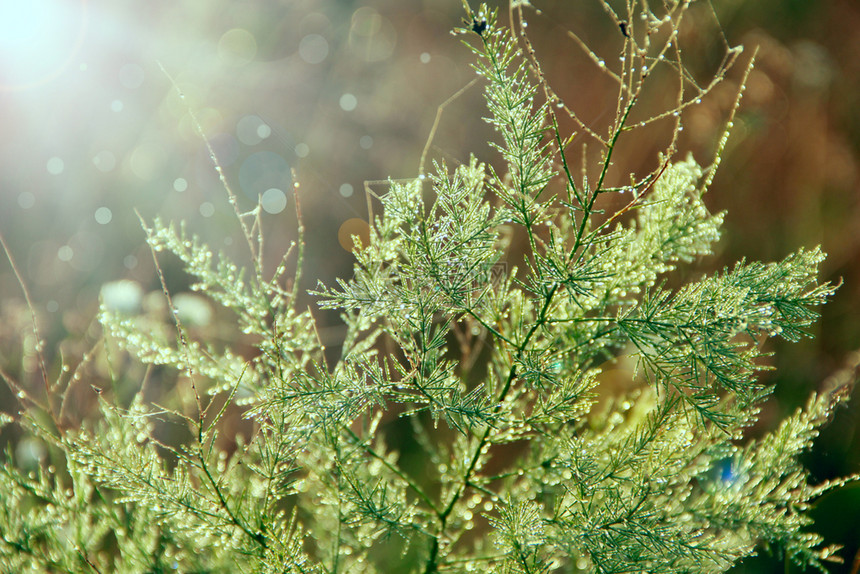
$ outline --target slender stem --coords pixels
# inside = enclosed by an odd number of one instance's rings
[[[304,253],[304,235],[305,229],[302,214],[299,196],[299,183],[294,169],[291,175],[294,183],[294,191],[293,195],[295,202],[295,208],[297,220],[297,242],[298,248],[295,275],[293,281],[293,285],[291,303],[294,309],[299,295],[299,286],[302,273]]]
[[[0,244],[3,248],[10,265],[22,291],[29,311],[31,316],[32,326],[32,330],[35,340],[34,344],[37,358],[45,389],[47,410],[60,433],[63,432],[56,416],[51,398],[51,390],[46,365],[42,351],[43,343],[38,327],[35,310],[27,287],[9,248],[8,247],[2,234],[0,232]],[[4,375],[4,379],[8,380]]]
[[[436,562],[439,548],[439,537],[445,528],[448,517],[470,483],[471,478],[491,432],[491,428],[486,426],[480,438],[461,481],[461,485],[453,494],[448,504],[442,512],[437,514],[440,521],[439,533],[433,539],[430,554],[424,574],[429,574],[438,571]],[[518,348],[516,355],[517,359],[521,358],[532,337],[542,325],[546,324],[546,315],[560,284],[554,284],[547,296],[538,318],[531,328]],[[494,412],[500,411],[503,403],[516,377],[516,359],[511,367],[507,378],[499,394]]]
[[[214,479],[205,461],[205,457],[201,447],[198,444],[198,455],[200,459],[200,466],[212,487],[221,507],[227,514],[233,524],[243,531],[243,533],[256,543],[263,549],[268,549],[268,544],[264,535],[260,532],[253,532],[241,521],[237,517],[230,507],[219,486]]]
[[[369,446],[353,430],[348,427],[343,427],[351,436],[355,440],[357,445],[364,449],[370,455],[379,460],[392,472],[404,481],[430,508],[437,516],[440,514],[438,508],[434,502],[424,490],[401,470],[397,466],[393,465]]]
[[[579,204],[581,205],[583,201],[576,186],[575,182],[570,171],[564,150],[565,144],[561,141],[560,130],[555,112],[551,110],[550,114],[553,124],[553,135],[557,145],[568,185],[566,189],[568,204],[570,201],[570,191],[572,191]]]
[[[596,186],[592,192],[587,205],[585,206],[584,213],[577,232],[573,248],[571,249],[568,259],[572,260],[575,254],[581,246],[583,236],[597,197],[601,192],[602,188],[611,160],[616,143],[618,138],[622,132],[628,116],[636,102],[636,98],[631,98],[623,114],[614,131],[611,139],[607,148],[601,172]]]

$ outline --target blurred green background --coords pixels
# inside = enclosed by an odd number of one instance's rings
[[[367,217],[364,181],[414,177],[438,106],[472,79],[469,52],[450,31],[463,17],[460,0],[147,0],[33,0],[0,6],[0,227],[35,301],[49,364],[59,365],[59,352],[78,356],[91,330],[102,284],[122,278],[137,280],[147,292],[159,286],[137,217],[182,220],[211,244],[241,259],[245,256],[232,212],[189,111],[194,111],[245,210],[262,198],[270,264],[296,236],[295,195],[290,169],[296,169],[307,244],[304,287],[351,275],[350,233],[360,233]],[[733,135],[707,201],[714,210],[729,209],[720,251],[702,269],[718,269],[741,258],[775,260],[802,246],[820,244],[830,256],[823,268],[826,280],[845,282],[815,328],[815,338],[795,345],[773,344],[776,393],[763,412],[762,430],[796,408],[860,346],[860,96],[860,4],[851,0],[713,0],[727,43],[760,49]],[[598,53],[616,54],[622,37],[595,0],[572,2],[533,2],[545,15],[529,17],[529,29],[550,81],[573,109],[598,122],[616,108],[611,92],[564,32],[575,29]],[[445,107],[431,156],[461,163],[472,153],[494,162],[480,89],[477,85]],[[29,319],[15,277],[6,261],[0,263],[0,367],[27,385],[38,379],[32,355]],[[808,461],[816,481],[860,471],[856,397],[824,432]],[[830,494],[816,506],[817,529],[831,541],[846,545],[838,572],[849,572],[860,543],[860,488]],[[689,112],[681,153],[690,150],[705,163],[737,86],[740,68],[699,107]],[[725,50],[718,27],[687,26],[688,65],[713,72]],[[737,572],[783,572],[780,559],[755,558],[739,566]],[[626,157],[648,163],[662,144],[641,140]],[[174,261],[163,262],[172,291],[188,290],[187,280]],[[315,312],[328,327],[322,334],[335,347],[339,333],[336,315]],[[17,411],[16,400],[5,386],[0,389],[0,410]]]

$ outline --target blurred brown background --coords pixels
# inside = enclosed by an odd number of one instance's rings
[[[245,209],[262,195],[271,262],[297,234],[291,168],[297,170],[307,237],[305,287],[349,276],[353,259],[341,243],[368,218],[363,181],[414,177],[438,105],[471,81],[470,54],[449,31],[462,18],[460,0],[150,0],[44,0],[4,9],[0,31],[0,227],[32,292],[52,365],[61,341],[69,354],[91,325],[102,284],[121,278],[134,279],[152,291],[158,284],[135,210],[148,221],[156,215],[183,221],[215,247],[241,258],[245,256],[228,203],[188,110],[194,110]],[[762,0],[752,2],[714,0],[713,5],[728,43],[745,45],[744,62],[757,45],[759,53],[736,125],[708,200],[714,210],[729,209],[718,256],[703,265],[716,270],[741,258],[775,260],[804,245],[820,244],[830,256],[823,268],[826,279],[845,282],[815,328],[815,339],[792,345],[774,344],[776,396],[763,413],[763,429],[793,410],[860,345],[860,113],[860,5],[850,0]],[[529,16],[530,31],[554,88],[585,118],[599,122],[615,109],[612,93],[564,32],[573,28],[599,53],[617,54],[622,36],[596,2],[534,2],[545,16]],[[446,107],[431,154],[455,164],[474,152],[483,160],[497,160],[485,141],[493,134],[481,119],[485,112],[477,85]],[[0,265],[0,367],[27,382],[35,378],[22,297],[7,263]],[[856,398],[823,434],[808,462],[817,480],[860,470]],[[860,542],[860,489],[854,488],[827,496],[816,508],[817,527],[829,540],[845,544],[846,573]],[[723,87],[689,113],[682,148],[706,163],[737,82],[739,66]],[[702,78],[715,69],[725,50],[717,28],[703,23],[687,27],[688,62]],[[783,571],[779,560],[754,559],[738,568],[738,572]],[[164,261],[171,289],[181,293],[189,284],[175,262]],[[660,144],[641,140],[628,157],[651,162]],[[337,340],[337,316],[316,312],[331,329],[327,337]],[[11,392],[0,387],[0,409],[16,410]],[[161,66],[186,96],[183,103]]]

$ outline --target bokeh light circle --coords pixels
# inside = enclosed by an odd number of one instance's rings
[[[322,36],[318,34],[308,34],[301,39],[299,46],[299,54],[302,60],[310,64],[317,64],[323,62],[328,55],[329,51],[328,41]]]
[[[69,261],[70,265],[75,271],[89,273],[98,268],[103,259],[106,247],[103,235],[81,231],[71,237],[68,242],[68,246],[74,255]]]
[[[252,146],[257,144],[271,135],[271,129],[258,115],[246,115],[237,122],[236,135],[239,141],[246,145]]]
[[[129,166],[132,172],[143,181],[152,181],[156,179],[169,159],[168,155],[164,148],[155,140],[144,141],[133,150],[129,159]]]
[[[271,151],[262,151],[252,154],[243,161],[239,169],[239,184],[245,195],[255,201],[268,190],[272,188],[281,189],[290,185],[291,178],[289,165],[285,158]]]
[[[32,208],[35,204],[36,198],[34,194],[28,191],[24,191],[18,195],[18,202],[19,206],[23,209],[28,209]]]
[[[93,163],[99,171],[106,173],[112,171],[116,165],[116,158],[114,154],[107,150],[103,150],[95,155],[93,159]]]
[[[94,217],[97,223],[104,225],[108,224],[112,219],[112,212],[109,208],[102,206],[97,209],[94,213]]]
[[[350,93],[345,93],[340,97],[339,104],[341,108],[345,111],[353,111],[357,107],[358,101],[354,95]]]
[[[126,255],[123,260],[123,264],[126,268],[130,270],[135,269],[138,265],[138,260],[136,256],[132,255]]]
[[[46,168],[49,174],[54,175],[59,175],[64,171],[65,167],[64,161],[60,158],[55,156],[56,157],[52,157],[47,161]]]
[[[338,231],[338,240],[341,246],[346,250],[350,252],[354,251],[357,246],[353,238],[356,235],[363,246],[369,245],[369,226],[367,222],[359,218],[350,218],[341,225]]]
[[[100,290],[100,298],[103,306],[110,311],[126,314],[138,314],[141,310],[144,297],[144,292],[142,286],[138,282],[126,279],[114,281],[103,284]]]
[[[256,55],[257,51],[257,45],[255,37],[248,30],[241,28],[234,28],[224,33],[221,37],[218,44],[218,54],[221,61],[230,66],[242,66],[252,61]]]
[[[357,9],[352,15],[349,36],[349,45],[353,54],[368,62],[379,62],[390,58],[393,53],[397,40],[397,32],[390,20],[383,16],[376,10],[366,5]]]
[[[305,143],[301,142],[296,145],[294,149],[295,154],[300,158],[304,158],[308,156],[310,151],[309,146]]]
[[[270,188],[263,193],[260,200],[262,208],[268,213],[273,214],[279,214],[285,209],[287,202],[287,198],[285,194],[281,189],[275,188]]]
[[[67,262],[71,260],[74,256],[74,252],[72,248],[67,245],[63,245],[58,249],[57,254],[58,259],[62,261]]]

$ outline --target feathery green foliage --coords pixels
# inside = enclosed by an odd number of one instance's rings
[[[580,120],[550,88],[523,28],[527,2],[513,2],[509,27],[485,6],[467,13],[465,35],[484,85],[490,123],[497,129],[501,166],[495,169],[473,158],[455,168],[438,162],[431,177],[391,182],[366,244],[357,247],[353,278],[313,290],[322,308],[341,310],[347,331],[338,355],[320,343],[312,310],[296,308],[298,277],[283,287],[293,249],[270,277],[264,274],[257,214],[237,214],[254,261],[251,272],[215,253],[185,230],[158,220],[144,225],[154,257],[168,252],[181,260],[199,292],[235,314],[242,336],[257,349],[251,358],[188,329],[165,287],[171,322],[104,306],[100,316],[112,364],[119,347],[153,368],[166,366],[181,374],[175,393],[154,405],[141,390],[125,402],[118,384],[111,397],[99,395],[99,420],[74,429],[62,424],[50,395],[42,402],[7,377],[27,407],[14,422],[48,445],[63,467],[21,468],[9,452],[0,473],[0,563],[7,572],[280,572],[284,573],[459,572],[722,572],[764,544],[801,565],[819,567],[836,551],[810,530],[806,509],[817,496],[858,477],[812,485],[798,460],[854,383],[843,379],[758,440],[744,439],[771,388],[757,376],[767,367],[764,341],[777,336],[793,342],[804,336],[835,286],[816,280],[822,251],[806,248],[770,264],[739,262],[735,267],[669,288],[667,274],[712,252],[724,215],[710,213],[703,200],[726,138],[709,168],[673,156],[684,110],[719,82],[740,51],[727,49],[727,63],[704,88],[691,81],[673,44],[690,1],[667,2],[660,13],[631,0],[626,4],[625,56],[613,70],[588,49],[586,54],[620,87],[617,114],[604,133]],[[652,172],[621,181],[613,163],[618,142],[634,129],[662,120],[676,122],[671,139]],[[654,71],[667,68],[682,82],[677,105],[634,124]],[[601,158],[574,177],[567,151],[573,139],[558,126],[562,111],[601,150]],[[612,388],[604,371],[634,358],[625,389]],[[224,438],[228,415],[240,413],[252,431]],[[184,441],[160,440],[159,424],[185,428]],[[391,445],[411,442],[419,457]]]

